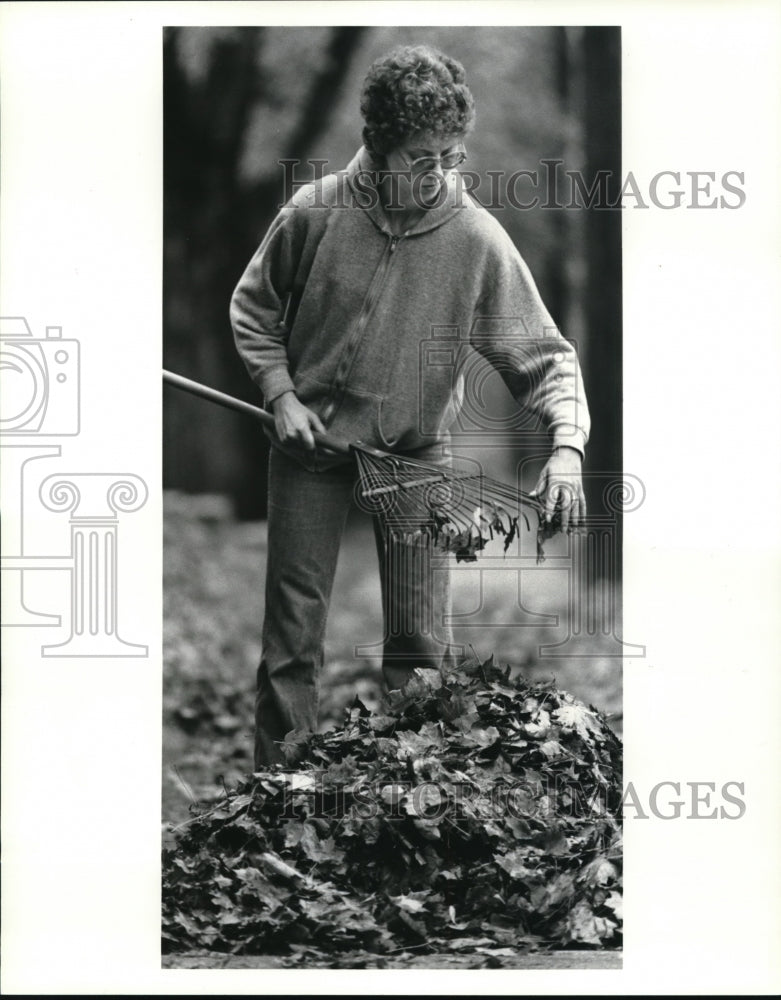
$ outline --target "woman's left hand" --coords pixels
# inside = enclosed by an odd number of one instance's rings
[[[532,494],[544,503],[544,516],[546,522],[550,522],[557,508],[561,516],[561,530],[566,533],[576,530],[584,525],[586,514],[586,502],[582,484],[581,455],[576,449],[565,446],[558,446],[554,451],[542,471]]]

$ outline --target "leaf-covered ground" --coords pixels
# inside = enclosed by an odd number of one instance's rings
[[[287,954],[291,964],[338,962],[338,953],[392,955],[411,949],[417,954],[468,953],[496,960],[531,950],[617,948],[621,943],[621,744],[597,711],[551,685],[531,685],[488,662],[472,661],[447,674],[424,670],[377,715],[356,700],[342,728],[291,741],[286,748],[290,766],[252,775],[184,828],[164,856],[164,946],[167,951],[209,950],[237,954]]]
[[[217,497],[189,497],[169,491],[164,496],[164,620],[163,821],[173,825],[188,819],[191,802],[219,793],[223,780],[233,784],[251,769],[251,735],[255,673],[260,654],[266,538],[265,524],[234,522],[226,503]],[[543,567],[534,567],[536,540],[530,532],[520,538],[532,568],[519,574],[498,545],[482,554],[477,564],[453,568],[454,610],[460,617],[453,632],[458,640],[484,658],[493,653],[498,662],[508,663],[531,680],[555,679],[558,686],[605,712],[613,729],[621,734],[621,661],[594,651],[595,636],[579,657],[542,659],[537,654],[538,644],[556,642],[566,635],[567,579],[556,566],[557,539],[545,544],[549,559]],[[382,635],[379,580],[370,525],[355,523],[344,539],[334,586],[321,688],[320,721],[322,731],[341,723],[345,709],[356,695],[370,708],[378,711],[381,701],[379,647]],[[378,656],[355,656],[357,644],[377,643]]]
[[[468,566],[454,572],[455,611],[464,616],[455,638],[476,649],[475,666],[493,650],[496,662],[513,666],[498,677],[493,667],[447,680],[443,690],[424,677],[426,711],[381,700],[378,659],[356,656],[355,644],[381,641],[379,584],[370,531],[359,526],[347,534],[339,564],[327,637],[321,703],[321,732],[310,745],[296,814],[288,816],[292,778],[276,773],[250,779],[252,700],[262,621],[265,525],[235,523],[219,499],[165,495],[164,748],[163,800],[167,947],[174,952],[278,953],[283,964],[394,965],[406,956],[453,955],[460,965],[504,965],[531,949],[574,948],[585,954],[620,945],[620,850],[613,804],[620,781],[620,744],[591,704],[608,713],[611,730],[620,733],[620,662],[603,655],[539,662],[536,646],[563,637],[552,625],[566,616],[566,580],[558,570],[533,573],[531,589],[522,590],[519,575],[497,559],[487,574]],[[356,834],[344,812],[335,818],[317,814],[310,781],[340,785],[347,795],[368,795],[376,815]],[[484,816],[487,790],[528,780],[534,805],[530,815]],[[388,870],[373,868],[365,852],[392,861]],[[448,809],[433,801],[441,783]],[[553,797],[541,791],[557,775]],[[444,809],[442,820],[432,821],[431,810]],[[473,703],[454,715],[462,698]],[[327,936],[338,923],[342,938]],[[387,785],[400,784],[395,800]]]

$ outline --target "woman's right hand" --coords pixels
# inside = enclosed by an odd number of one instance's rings
[[[325,428],[317,414],[301,403],[293,391],[287,391],[275,399],[271,405],[275,422],[276,434],[281,444],[303,447],[310,451],[315,449],[315,442],[312,431],[325,432]]]

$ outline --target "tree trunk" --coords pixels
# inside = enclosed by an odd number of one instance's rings
[[[603,511],[602,493],[607,479],[620,477],[622,470],[622,267],[621,249],[622,217],[620,208],[587,211],[586,228],[588,275],[586,301],[588,345],[587,390],[593,429],[588,451],[587,471],[594,475],[587,478],[589,508],[596,513]],[[586,180],[590,183],[600,169],[609,171],[608,202],[613,205],[621,190],[621,47],[620,30],[612,27],[591,27],[584,30],[585,123],[586,137]],[[621,519],[618,514],[616,542],[620,554]]]

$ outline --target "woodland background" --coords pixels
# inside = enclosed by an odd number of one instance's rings
[[[397,43],[431,42],[462,61],[477,104],[477,124],[468,141],[468,168],[477,172],[539,170],[542,159],[559,159],[590,181],[600,169],[611,171],[611,201],[620,187],[620,32],[612,28],[211,27],[166,29],[164,36],[164,367],[256,404],[261,400],[235,350],[227,309],[233,289],[283,199],[282,159],[326,159],[331,169],[342,169],[360,146],[359,90],[370,62]],[[163,815],[171,823],[184,821],[191,801],[212,795],[251,770],[252,703],[264,605],[267,438],[252,420],[168,388],[164,392],[165,580],[164,766]],[[620,630],[619,560],[608,578],[574,591],[563,538],[548,542],[549,562],[534,566],[534,532],[521,532],[521,563],[498,551],[454,568],[454,609],[461,617],[455,639],[537,678],[555,675],[558,685],[609,713],[612,726],[621,731],[621,649],[613,634],[584,633],[567,647],[570,657],[540,657],[540,645],[564,641],[580,607],[602,600]],[[621,470],[621,212],[579,209],[515,210],[505,204],[494,210],[527,261],[554,320],[579,350],[593,423],[585,470],[590,513],[603,508],[603,475]],[[373,710],[380,706],[379,659],[356,654],[356,646],[382,639],[379,581],[370,524],[365,517],[351,516],[340,557],[327,632],[320,712],[321,730],[338,724],[356,693]],[[510,449],[494,459],[511,482],[522,451]],[[497,414],[510,402],[498,375],[488,383]],[[613,520],[613,542],[620,553],[620,522]]]
[[[250,401],[261,402],[235,350],[227,313],[231,292],[284,199],[282,159],[325,159],[330,170],[343,169],[361,143],[360,88],[369,63],[395,44],[425,42],[441,48],[464,63],[477,106],[477,124],[468,141],[468,167],[484,177],[487,171],[541,170],[542,159],[562,159],[562,170],[580,171],[589,183],[599,170],[611,171],[610,195],[620,190],[620,32],[610,27],[382,27],[306,27],[168,28],[164,38],[164,367]],[[507,205],[502,184],[497,215],[527,261],[556,324],[579,350],[593,424],[585,470],[611,473],[621,470],[621,211],[573,209],[518,210]],[[167,389],[164,396],[164,486],[192,493],[227,494],[239,520],[264,517],[267,442],[256,423]],[[508,397],[498,375],[489,383],[500,413]],[[591,510],[600,507],[600,482],[586,480]]]

